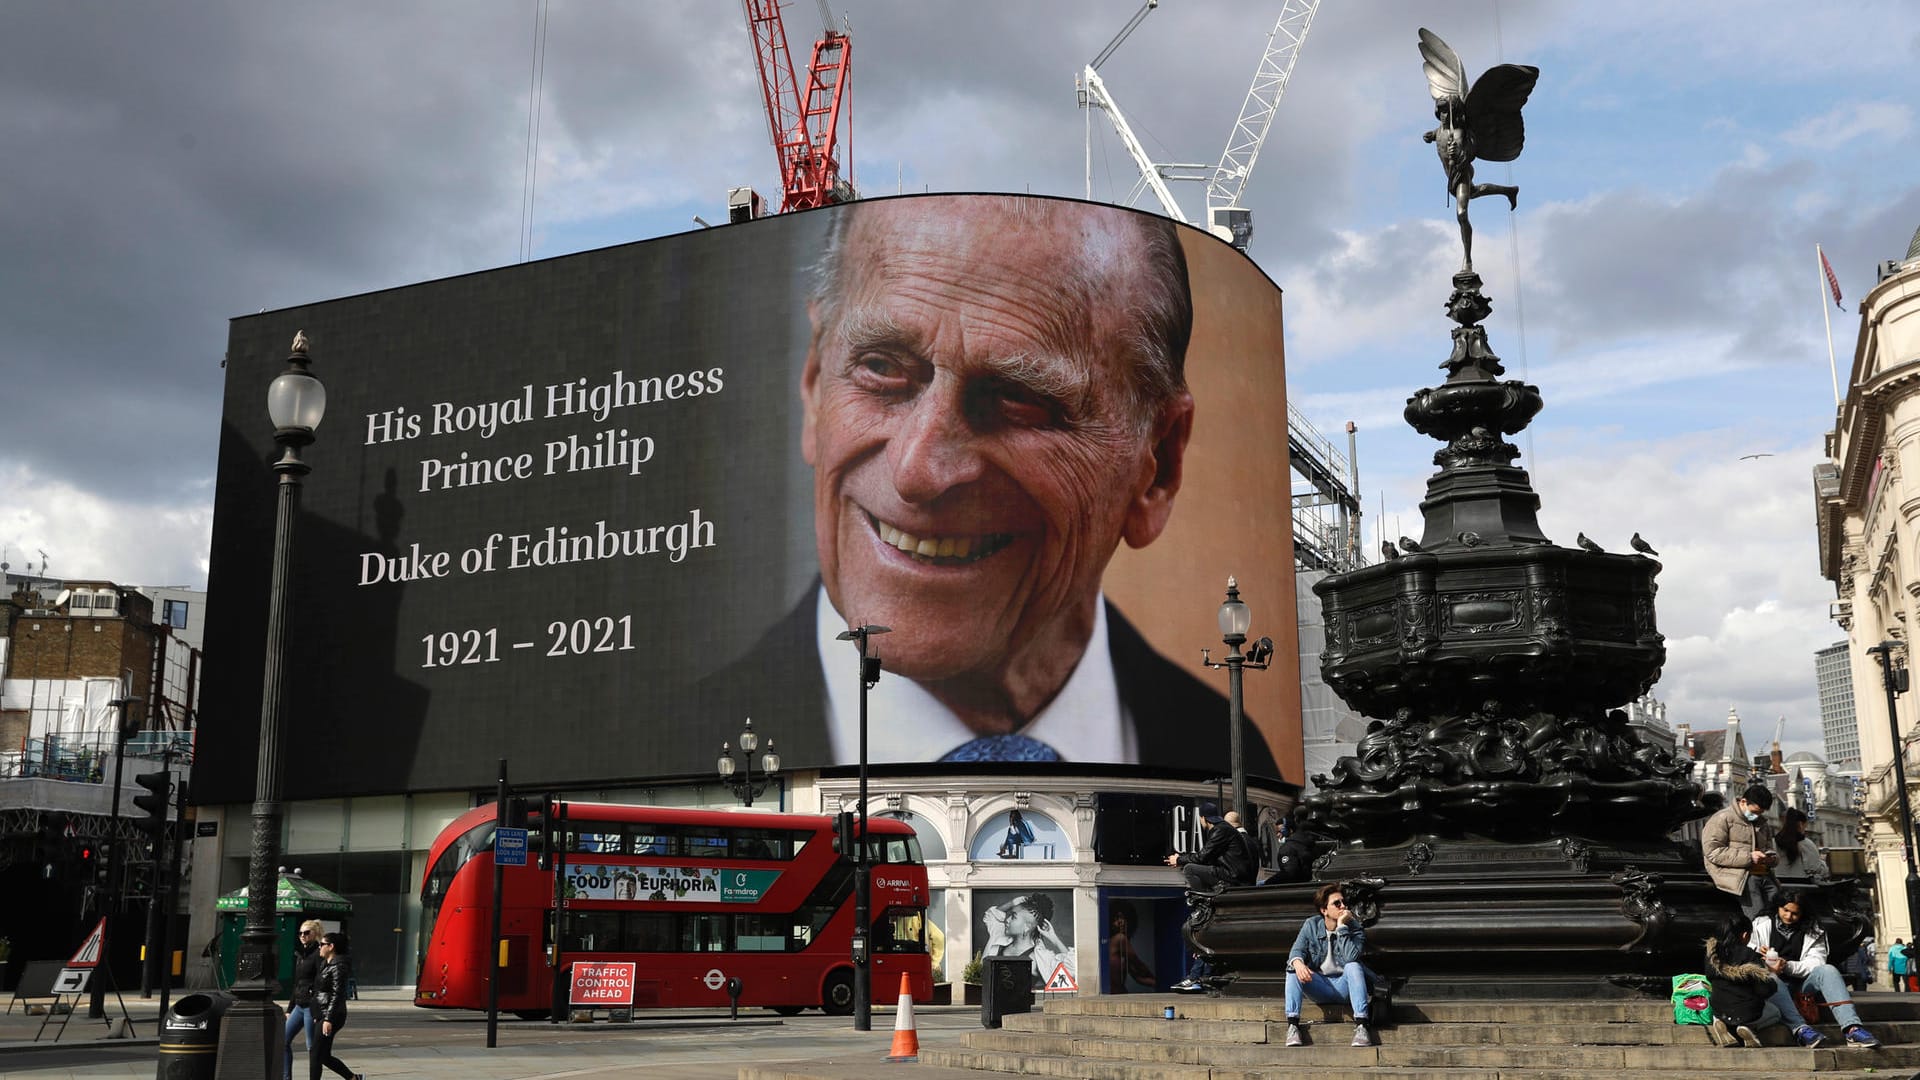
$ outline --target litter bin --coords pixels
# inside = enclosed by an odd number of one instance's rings
[[[175,1000],[161,1020],[159,1035],[159,1060],[156,1080],[210,1080],[214,1076],[222,1017],[236,1002],[231,994],[215,991],[190,993]]]
[[[981,1023],[987,1028],[1001,1028],[1001,1017],[1010,1014],[1031,1012],[1033,1003],[1032,962],[1028,957],[993,957],[984,959]]]

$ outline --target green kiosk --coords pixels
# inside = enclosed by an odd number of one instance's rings
[[[291,986],[294,954],[298,944],[299,925],[310,919],[318,919],[332,928],[345,929],[353,909],[352,903],[340,895],[303,877],[298,870],[289,871],[283,868],[278,879],[275,906],[277,976],[283,995]],[[234,982],[248,906],[247,888],[242,888],[218,898],[219,950],[217,969],[219,985],[224,989]]]

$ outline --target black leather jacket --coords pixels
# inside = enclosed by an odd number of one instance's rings
[[[345,957],[337,955],[320,970],[315,986],[313,1007],[315,1019],[333,1024],[336,1029],[344,1025],[347,1012],[346,1006],[350,977],[350,961]]]
[[[297,948],[293,965],[293,986],[291,991],[290,1004],[297,1007],[311,1007],[314,1002],[314,991],[318,977],[324,964],[318,954],[318,945]]]

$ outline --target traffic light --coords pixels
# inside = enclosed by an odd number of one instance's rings
[[[163,836],[166,826],[172,782],[172,772],[163,770],[135,775],[135,782],[147,792],[133,796],[132,801],[135,807],[145,812],[146,817],[137,822],[138,827],[152,836],[157,843]]]
[[[856,821],[853,811],[842,810],[836,817],[836,834],[833,844],[835,852],[852,859],[855,853]]]
[[[108,883],[110,869],[100,850],[90,844],[84,844],[77,850],[81,871],[81,880],[98,888],[105,888]]]

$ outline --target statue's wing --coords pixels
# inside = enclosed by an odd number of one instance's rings
[[[1419,33],[1419,47],[1424,63],[1424,72],[1429,83],[1431,92],[1436,101],[1465,101],[1468,85],[1464,68],[1456,53],[1441,38],[1422,27]]]
[[[1472,87],[1467,96],[1466,112],[1477,158],[1490,161],[1511,161],[1518,157],[1524,145],[1524,129],[1521,111],[1537,81],[1539,69],[1531,66],[1504,64],[1488,69]]]

